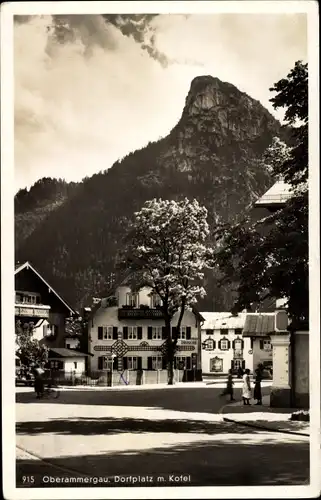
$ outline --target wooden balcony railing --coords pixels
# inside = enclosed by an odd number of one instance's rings
[[[35,304],[29,304],[15,303],[15,316],[25,317],[29,317],[44,318],[44,319],[49,318],[50,307],[49,305]]]
[[[128,319],[161,319],[165,316],[163,316],[163,312],[160,309],[148,308],[145,309],[141,308],[119,308],[118,311],[118,318],[119,320]]]

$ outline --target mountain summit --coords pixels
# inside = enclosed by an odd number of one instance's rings
[[[166,137],[130,154],[107,170],[87,179],[68,190],[64,188],[64,194],[56,205],[50,197],[50,209],[46,209],[46,201],[37,199],[34,210],[25,190],[17,194],[15,202],[20,211],[16,213],[16,257],[19,261],[30,260],[64,295],[76,308],[91,301],[91,297],[102,295],[113,282],[115,257],[134,211],[139,210],[145,201],[152,198],[179,199],[183,197],[196,198],[207,207],[209,214],[209,224],[213,228],[218,221],[235,221],[257,197],[261,196],[273,183],[267,171],[262,168],[260,158],[274,136],[281,134],[281,126],[261,104],[230,84],[211,76],[199,76],[193,80],[179,121]],[[215,280],[210,274],[206,284],[208,296],[202,306],[203,310],[227,310],[230,303],[230,292],[216,289]],[[23,225],[29,225],[31,231],[22,230]]]

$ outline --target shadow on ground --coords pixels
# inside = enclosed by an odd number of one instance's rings
[[[63,476],[62,472],[53,466],[66,467],[70,470],[66,476],[71,477],[70,471],[76,471],[74,476],[86,474],[92,478],[101,476],[109,478],[110,482],[96,485],[109,487],[122,486],[237,486],[290,485],[308,484],[309,478],[309,448],[308,443],[299,442],[295,445],[286,443],[279,443],[273,446],[267,443],[258,447],[247,444],[240,445],[225,441],[224,433],[216,443],[200,441],[186,443],[164,448],[155,448],[151,450],[138,450],[123,452],[112,452],[108,450],[103,450],[97,455],[81,455],[46,459],[50,464],[37,461],[17,460],[17,486],[27,486],[23,481],[22,476],[35,476],[36,480],[33,486],[65,487],[72,486],[96,486],[92,483],[43,483],[43,476]],[[123,477],[151,477],[153,482],[139,482],[135,484],[131,482],[116,482],[115,475]],[[190,475],[190,481],[186,482],[179,481],[175,483],[170,480],[170,475]],[[158,481],[159,476],[164,479]]]

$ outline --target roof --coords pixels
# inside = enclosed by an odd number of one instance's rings
[[[243,329],[246,317],[246,313],[239,313],[237,316],[233,315],[229,312],[201,312],[201,314],[205,320],[203,326],[202,324],[202,329],[239,329],[239,328]]]
[[[267,206],[280,204],[284,204],[288,199],[292,197],[291,189],[290,185],[282,181],[278,181],[261,197],[255,202],[255,206]]]
[[[72,314],[76,314],[76,311],[58,294],[48,283],[40,274],[30,263],[30,262],[27,261],[22,264],[15,267],[15,275],[22,271],[24,269],[30,269],[40,278],[65,306],[71,313]]]
[[[72,349],[64,348],[60,348],[50,347],[49,350],[51,352],[58,355],[58,356],[66,358],[71,357],[86,357],[92,354],[87,353],[83,353]]]
[[[262,337],[267,336],[275,332],[275,313],[254,313],[250,314],[246,314],[246,318],[244,327],[243,332],[243,337]]]

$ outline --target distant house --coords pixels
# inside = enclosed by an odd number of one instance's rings
[[[253,369],[255,370],[260,363],[268,370],[272,372],[273,367],[271,336],[275,331],[275,312],[271,313],[247,313],[243,330],[243,339],[250,339],[252,348],[253,362]]]
[[[35,268],[30,262],[15,265],[15,322],[19,321],[23,324],[27,323],[33,325],[33,337],[50,349],[48,367],[52,369],[67,371],[72,368],[73,371],[85,370],[85,359],[88,357],[88,353],[82,353],[77,350],[77,341],[72,344],[66,335],[66,318],[73,316],[78,316],[76,312],[66,301],[45,279]]]
[[[164,356],[166,345],[166,339],[164,329],[164,319],[158,296],[154,295],[149,287],[144,287],[138,292],[132,292],[129,286],[121,286],[116,289],[116,294],[112,301],[103,298],[93,309],[89,326],[89,351],[94,355],[90,360],[91,373],[102,373],[107,371],[126,372],[133,372],[142,370],[149,373],[149,380],[156,380],[157,372],[163,372],[165,382],[167,376],[166,372],[167,364]],[[202,317],[196,310],[187,309],[183,316],[174,365],[175,370],[200,371],[201,367],[200,328]],[[176,327],[178,312],[174,317],[172,329]]]
[[[242,335],[246,314],[242,313],[232,317],[231,313],[225,312],[200,312],[204,319],[201,329],[202,353],[202,370],[203,374],[226,374],[231,368],[235,373],[240,368],[249,368],[252,372],[253,366],[253,361],[251,339],[243,339]]]

